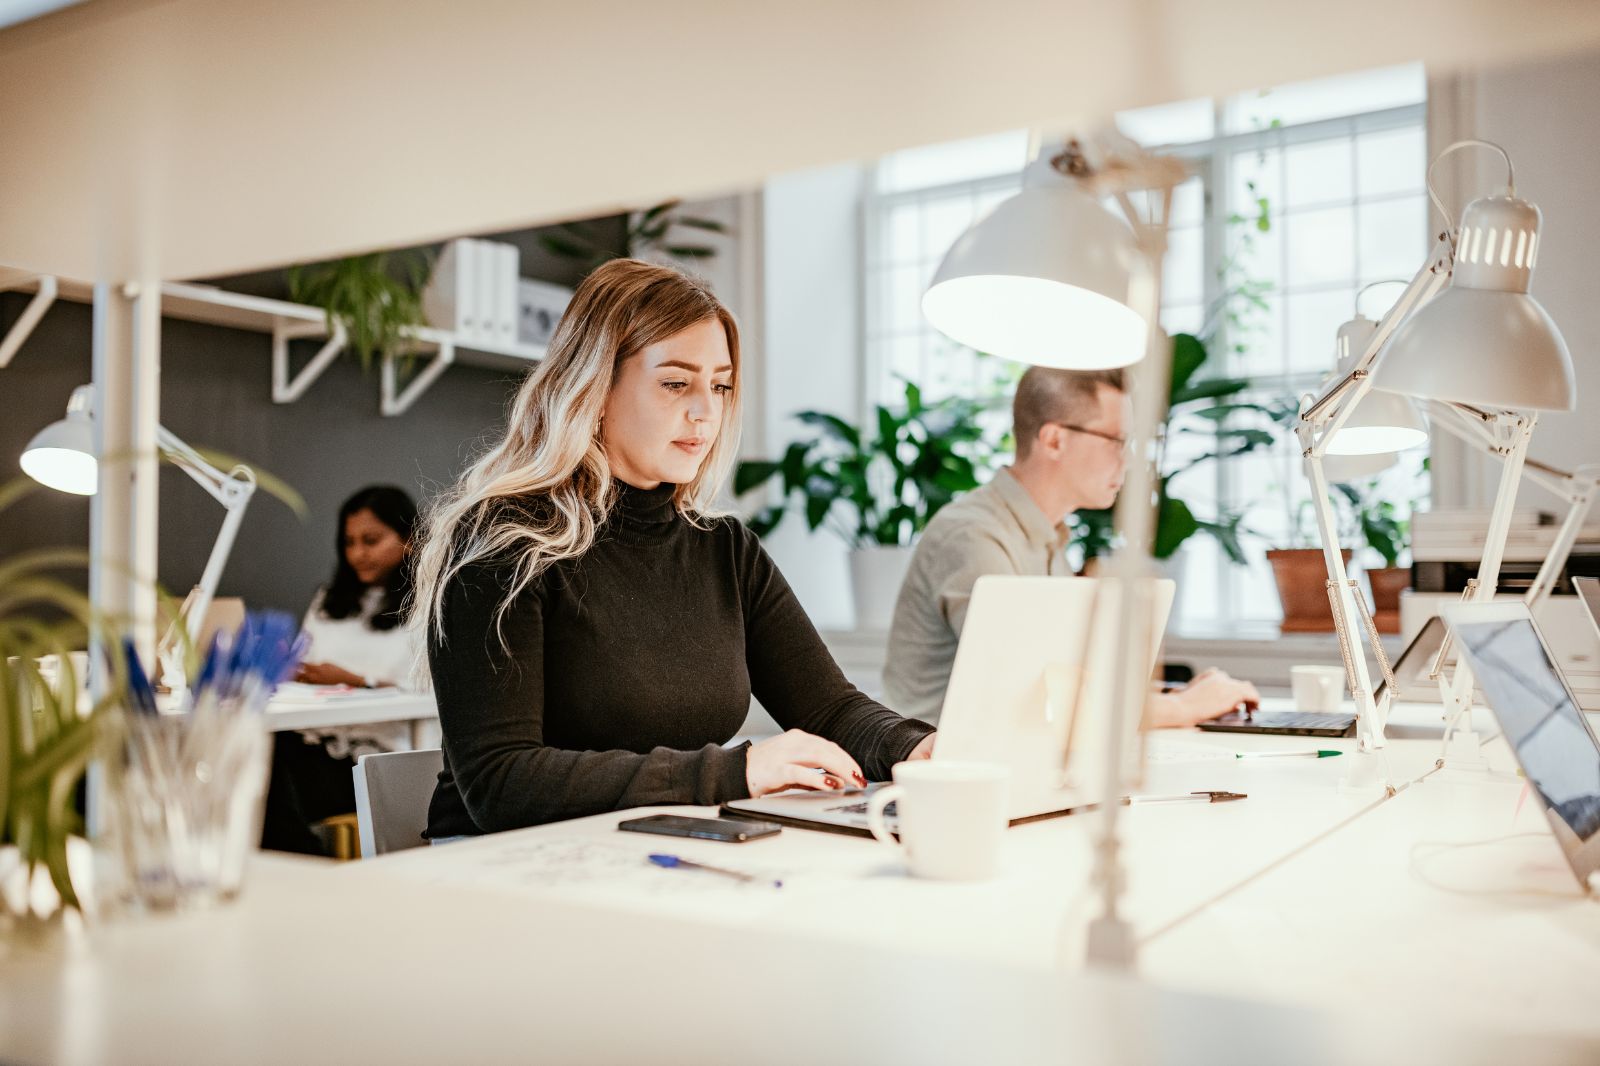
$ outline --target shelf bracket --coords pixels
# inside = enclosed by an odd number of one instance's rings
[[[403,391],[397,393],[399,356],[388,354],[384,356],[381,369],[381,394],[380,411],[383,416],[392,417],[404,414],[455,360],[455,344],[453,339],[439,339],[437,352],[406,386]]]
[[[338,357],[346,345],[346,336],[342,325],[336,324],[330,336],[325,325],[320,323],[279,321],[274,324],[272,334],[272,398],[275,403],[284,404],[295,402],[310,386]],[[290,342],[296,339],[325,337],[326,341],[315,355],[299,372],[291,376],[289,352]]]
[[[0,369],[6,367],[31,334],[44,314],[55,300],[58,290],[57,280],[54,276],[40,275],[37,279],[37,291],[15,323],[0,341]]]

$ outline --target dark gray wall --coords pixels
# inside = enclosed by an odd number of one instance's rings
[[[335,522],[339,504],[355,490],[373,483],[399,484],[421,501],[451,482],[485,439],[503,426],[504,412],[519,375],[457,365],[448,369],[406,414],[390,419],[379,415],[377,368],[365,373],[353,359],[340,359],[295,404],[275,405],[270,398],[270,338],[261,334],[169,319],[163,322],[161,421],[191,445],[232,455],[287,482],[304,497],[310,511],[304,522],[274,497],[259,491],[252,500],[221,583],[221,594],[243,596],[249,605],[302,612],[317,585],[329,579],[335,562]],[[89,306],[59,300],[8,368],[0,370],[0,484],[23,477],[17,460],[32,434],[63,415],[72,388],[91,379],[91,316]],[[159,579],[179,596],[198,580],[223,516],[220,507],[180,470],[164,465],[161,473]],[[89,500],[40,488],[0,514],[0,561],[30,548],[88,545]],[[510,235],[524,249],[523,274],[571,285],[578,280],[573,266],[542,253],[530,233]],[[224,280],[225,287],[279,297],[286,295],[280,271]],[[28,299],[15,293],[0,296],[0,332],[9,327]]]

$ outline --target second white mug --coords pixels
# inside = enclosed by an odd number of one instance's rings
[[[1330,713],[1339,711],[1345,692],[1346,674],[1341,667],[1317,665],[1303,665],[1291,667],[1291,684],[1296,711]]]

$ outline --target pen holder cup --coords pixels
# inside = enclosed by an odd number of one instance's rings
[[[235,898],[241,890],[246,859],[258,848],[270,762],[269,736],[261,714],[225,709],[178,715],[126,715],[121,758],[113,768],[111,819],[121,859],[124,902],[155,911],[212,906]]]

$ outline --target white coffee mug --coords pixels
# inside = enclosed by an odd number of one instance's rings
[[[868,824],[875,838],[901,851],[913,876],[942,880],[983,880],[994,876],[998,868],[1001,841],[1008,822],[1007,795],[1009,768],[991,763],[932,760],[900,763],[893,768],[893,783],[877,791],[868,802]],[[884,809],[891,802],[896,802],[900,842],[896,842],[885,823]]]
[[[1295,706],[1298,711],[1329,713],[1338,711],[1344,696],[1346,677],[1343,669],[1335,666],[1311,665],[1292,666],[1291,673],[1292,690]]]

